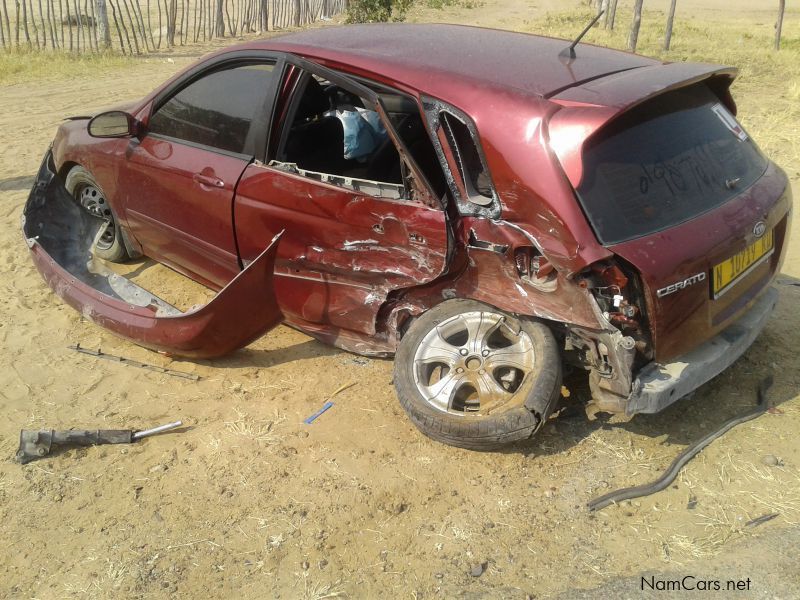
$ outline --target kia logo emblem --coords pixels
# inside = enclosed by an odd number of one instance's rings
[[[766,231],[766,225],[763,221],[759,221],[754,225],[753,229],[753,233],[757,239],[758,238],[762,237]]]

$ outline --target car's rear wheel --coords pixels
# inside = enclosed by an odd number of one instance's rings
[[[106,199],[105,195],[90,172],[79,166],[75,166],[69,172],[65,180],[65,187],[70,194],[82,208],[91,213],[107,220],[107,226],[96,240],[93,249],[94,254],[100,258],[113,262],[123,262],[129,258],[122,237],[121,230],[117,225],[111,208]]]
[[[529,319],[519,319],[487,305],[469,300],[451,300],[438,305],[417,319],[402,339],[395,358],[394,380],[400,402],[416,426],[430,438],[459,447],[481,450],[491,449],[532,436],[555,408],[561,385],[561,359],[554,337],[545,324]]]

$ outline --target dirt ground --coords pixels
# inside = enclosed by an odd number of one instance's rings
[[[142,59],[131,66],[84,79],[58,77],[3,87],[0,99],[0,285],[0,415],[0,518],[3,524],[3,549],[0,553],[0,598],[276,597],[314,599],[340,597],[638,597],[640,572],[750,577],[752,589],[740,597],[791,597],[800,583],[796,570],[771,568],[796,547],[800,510],[800,359],[800,233],[795,210],[793,238],[780,283],[781,304],[760,339],[728,372],[658,415],[608,419],[594,411],[578,378],[570,379],[564,408],[535,439],[500,453],[473,453],[430,442],[411,425],[396,400],[391,381],[391,362],[345,354],[284,326],[231,357],[211,362],[174,361],[121,340],[85,321],[50,292],[32,265],[19,230],[19,217],[38,164],[61,118],[140,96],[193,59],[188,53]],[[689,443],[754,404],[756,384],[770,373],[776,378],[769,395],[779,409],[731,431],[689,464],[671,489],[589,515],[585,502],[609,490],[650,481]],[[133,445],[72,450],[22,467],[12,462],[21,428],[143,428],[180,418],[186,427]],[[196,382],[87,357],[66,348],[74,344],[200,375]],[[477,8],[413,12],[412,19],[465,20],[501,26],[490,1]],[[181,304],[206,294],[165,269],[152,269],[154,279]],[[516,1],[504,4],[533,15],[566,3]],[[331,397],[335,406],[311,425],[302,422]],[[779,516],[756,527],[748,521],[775,512]],[[777,457],[777,466],[763,463],[766,455]]]

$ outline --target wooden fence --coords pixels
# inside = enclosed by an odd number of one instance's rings
[[[206,41],[214,38],[233,37],[245,34],[299,27],[347,10],[348,0],[0,0],[0,44],[2,48],[57,49],[85,53],[113,49],[126,54],[139,54]]]

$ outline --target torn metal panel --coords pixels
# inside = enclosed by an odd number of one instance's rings
[[[403,199],[407,196],[406,189],[403,185],[329,174],[300,168],[296,163],[290,163],[273,160],[268,163],[269,166],[288,173],[293,173],[319,181],[361,192],[380,198]]]
[[[599,330],[604,328],[600,315],[590,294],[565,274],[555,270],[542,252],[537,240],[517,225],[503,221],[467,217],[462,220],[463,228],[469,232],[467,244],[468,262],[463,273],[454,281],[444,286],[452,289],[457,296],[473,298],[482,301],[512,313],[537,317],[554,321],[568,323]],[[522,253],[531,259],[526,272],[518,259]]]
[[[273,289],[273,271],[279,236],[244,270],[240,273],[207,304],[182,312],[145,290],[112,272],[93,258],[90,249],[99,230],[105,227],[105,222],[82,209],[72,199],[55,173],[51,155],[48,151],[23,213],[23,231],[34,262],[45,280],[55,292],[87,319],[143,346],[171,354],[199,358],[221,356],[250,343],[283,320]],[[247,319],[239,318],[246,313]]]
[[[415,201],[380,197],[296,173],[288,173],[269,165],[251,164],[246,170],[238,186],[234,207],[236,233],[242,259],[246,261],[258,252],[260,241],[285,229],[276,264],[276,295],[288,322],[325,324],[333,330],[348,330],[357,334],[375,334],[378,311],[391,293],[432,282],[447,269],[448,225],[443,211]]]

